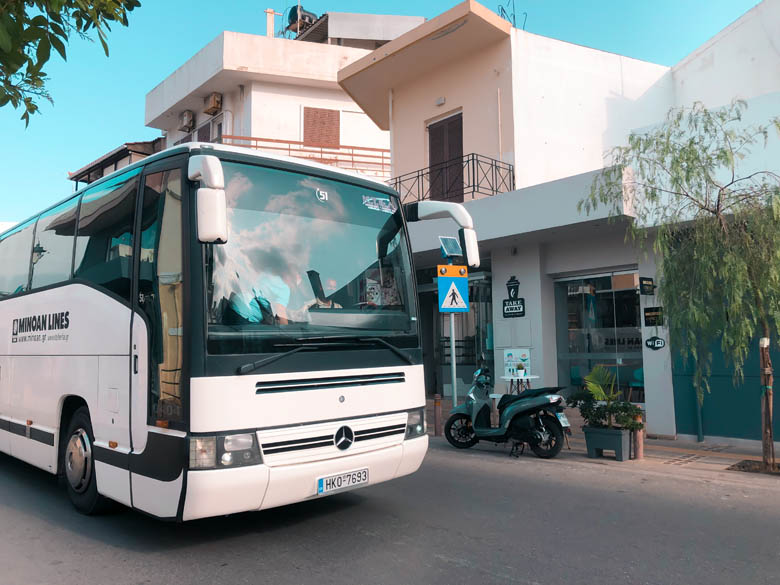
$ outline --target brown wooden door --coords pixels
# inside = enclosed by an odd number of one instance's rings
[[[457,114],[439,122],[432,124],[428,127],[429,134],[430,192],[431,199],[463,202],[463,147],[462,114]]]

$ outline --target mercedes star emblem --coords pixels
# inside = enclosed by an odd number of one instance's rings
[[[341,426],[336,432],[334,436],[334,442],[337,448],[341,450],[346,450],[353,444],[354,440],[354,433],[350,427],[346,426]]]

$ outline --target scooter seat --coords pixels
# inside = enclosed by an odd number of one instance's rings
[[[547,394],[557,394],[563,387],[543,387],[541,388],[529,389],[524,391],[518,395],[511,395],[507,394],[502,397],[499,402],[498,407],[499,412],[501,412],[507,407],[517,401],[536,397]]]

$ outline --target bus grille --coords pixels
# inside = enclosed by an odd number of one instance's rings
[[[325,435],[277,442],[265,443],[261,445],[264,454],[267,455],[325,447],[334,446],[334,435]],[[355,431],[355,436],[354,440],[356,443],[369,440],[382,438],[405,433],[406,427],[405,423],[393,425],[373,428]]]
[[[393,373],[386,373],[319,378],[308,378],[304,379],[260,382],[256,383],[256,394],[297,391],[313,390],[325,388],[334,388],[356,386],[369,386],[387,384],[397,384],[405,382],[405,375],[402,371]]]

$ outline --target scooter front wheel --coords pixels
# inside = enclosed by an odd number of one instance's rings
[[[539,458],[547,459],[555,457],[562,449],[564,440],[562,428],[556,418],[548,414],[540,415],[540,420],[545,428],[545,432],[542,441],[537,444],[529,444],[532,450]]]
[[[471,424],[468,416],[462,413],[458,413],[451,416],[446,423],[444,429],[445,437],[452,446],[459,449],[464,449],[469,448],[477,444],[478,440]]]

